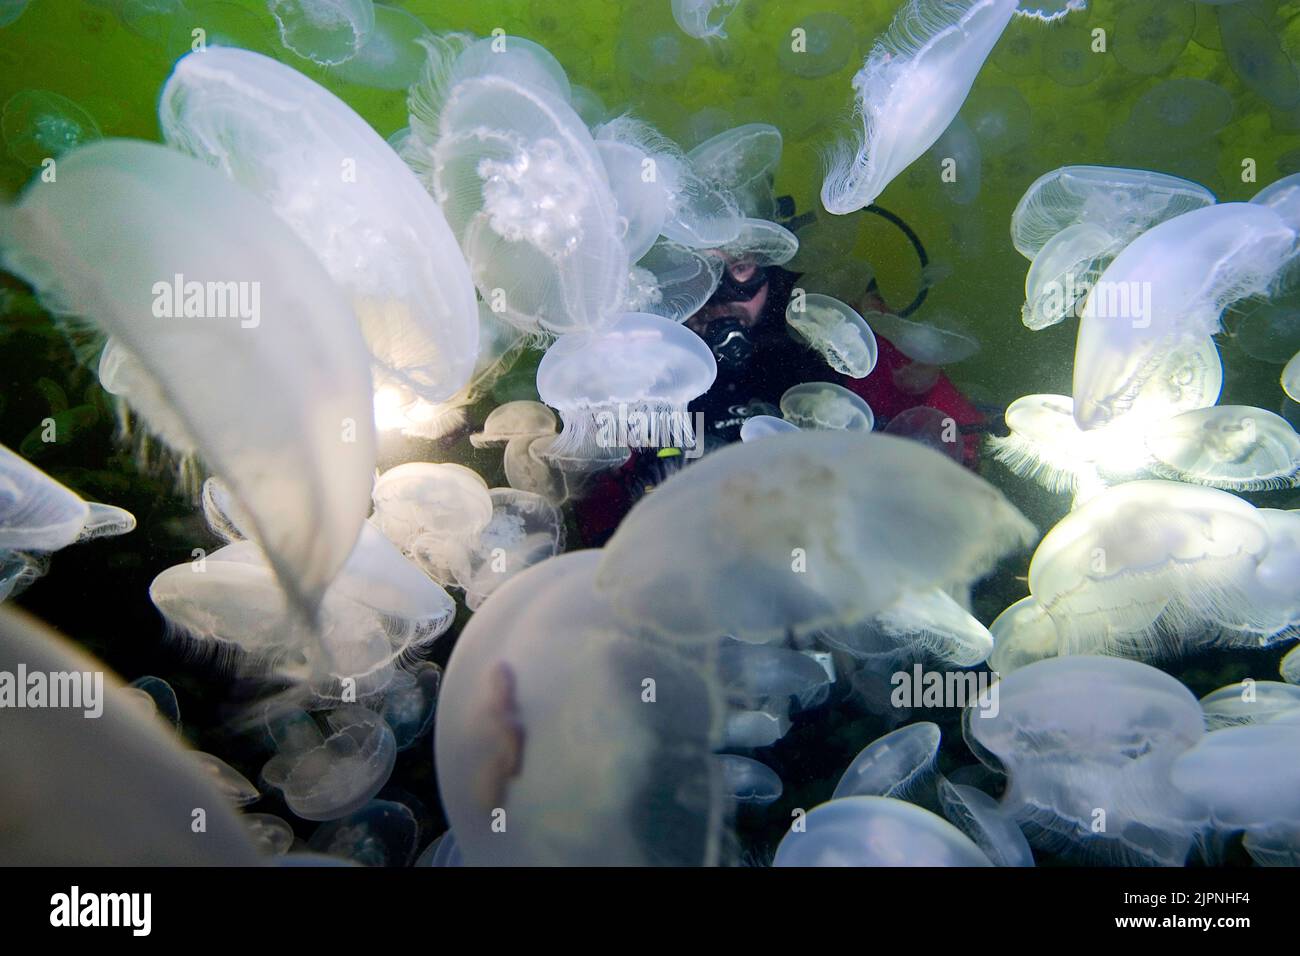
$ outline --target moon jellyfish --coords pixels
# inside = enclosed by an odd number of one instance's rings
[[[1084,299],[1122,243],[1110,231],[1091,223],[1078,223],[1066,227],[1046,242],[1034,257],[1025,279],[1025,301],[1022,307],[1022,322],[1028,328],[1036,331],[1058,323],[1072,315],[1077,315]]]
[[[334,280],[347,291],[375,362],[376,387],[397,387],[430,402],[445,401],[468,382],[478,352],[479,330],[472,280],[449,227],[436,204],[393,150],[347,105],[307,77],[269,58],[238,49],[213,49],[183,57],[163,89],[158,115],[167,142],[213,165],[266,200],[321,261]]]
[[[230,803],[237,807],[244,807],[260,799],[260,793],[250,781],[227,763],[214,755],[196,751],[195,757],[221,793]]]
[[[767,709],[734,711],[728,714],[725,721],[722,743],[724,747],[739,749],[761,749],[774,745],[788,733],[791,723],[786,707],[773,704]]]
[[[962,0],[955,2],[908,0],[884,35],[875,44],[852,82],[856,97],[855,113],[862,125],[856,136],[831,148],[821,192],[822,203],[829,212],[842,215],[871,204],[903,169],[924,153],[956,117],[978,73],[1017,8],[1017,0]]]
[[[348,61],[362,49],[375,26],[376,12],[373,0],[267,0],[267,6],[276,21],[283,45],[299,56],[322,65],[334,65]]]
[[[659,239],[634,267],[629,280],[628,295],[622,311],[652,314],[677,322],[683,322],[703,308],[718,288],[725,265],[721,256],[695,250],[665,239]]]
[[[0,549],[0,602],[16,596],[24,591],[48,570],[48,560],[42,556]]]
[[[815,293],[793,297],[785,313],[786,321],[797,334],[820,354],[835,371],[856,379],[866,378],[875,366],[877,358],[877,344],[871,328],[853,308],[833,297]]]
[[[454,463],[409,462],[392,468],[377,478],[373,491],[374,513],[370,521],[405,554],[414,558],[424,570],[443,585],[452,582],[452,565],[459,561],[465,550],[492,518],[492,503],[486,483],[475,471]]]
[[[726,39],[725,22],[739,4],[741,0],[671,0],[671,8],[674,21],[689,36],[699,39]]]
[[[1073,12],[1086,11],[1088,7],[1088,0],[1021,0],[1021,4],[1015,13],[1016,17],[1057,24]]]
[[[103,137],[93,117],[75,102],[59,94],[44,90],[24,90],[13,95],[5,102],[0,118],[0,132],[11,156],[27,167],[38,167],[48,158],[55,158],[75,148]]]
[[[1284,419],[1265,410],[1246,406],[1214,406],[1184,412],[1149,426],[1146,432],[1146,445],[1154,460],[1153,470],[1163,477],[1230,490],[1244,491],[1293,487],[1300,482],[1300,437]]]
[[[1278,30],[1244,5],[1225,5],[1217,11],[1220,36],[1229,66],[1239,79],[1270,106],[1280,110],[1288,110],[1300,103],[1300,82],[1295,65],[1279,40]]]
[[[1178,654],[1204,645],[1265,646],[1283,637],[1299,622],[1295,583],[1272,579],[1285,574],[1287,552],[1274,553],[1268,525],[1252,505],[1224,491],[1167,481],[1142,480],[1111,487],[1072,511],[1043,538],[1029,566],[1029,587],[1036,600],[1057,626],[1062,654],[1114,653],[1144,659]]]
[[[1001,805],[1035,848],[1085,863],[1182,866],[1205,817],[1201,808],[1175,791],[1168,776],[1175,760],[1205,735],[1200,708],[1190,691],[1171,676],[1145,664],[1113,657],[1057,657],[1032,663],[1002,677],[996,685],[1000,706],[996,713],[966,709],[962,726],[968,745],[984,763],[1006,773],[1009,781]]]
[[[1294,402],[1300,402],[1300,350],[1286,363],[1280,378],[1280,383],[1287,396]]]
[[[0,444],[0,553],[12,551],[55,552],[77,541],[127,533],[135,528],[135,517],[121,508],[88,502],[4,446]]]
[[[1145,231],[1162,222],[1215,203],[1215,196],[1201,185],[1182,178],[1145,170],[1098,166],[1063,166],[1041,176],[1030,185],[1017,204],[1011,219],[1011,233],[1014,246],[1032,262],[1055,236],[1072,226],[1090,226],[1110,234],[1115,245],[1111,256]]]
[[[765,219],[742,219],[739,234],[736,239],[717,249],[729,262],[739,262],[759,268],[784,265],[793,259],[798,250],[798,240],[794,233],[777,223]]]
[[[1207,729],[1212,732],[1229,727],[1250,724],[1266,723],[1282,715],[1300,713],[1300,688],[1288,683],[1272,681],[1249,680],[1224,686],[1202,697],[1200,703],[1205,716]]]
[[[1293,685],[1300,685],[1300,644],[1284,655],[1279,665],[1279,672],[1286,683]]]
[[[927,322],[914,321],[889,313],[869,311],[863,317],[868,325],[887,339],[917,365],[936,367],[953,364],[964,360],[979,352],[980,343],[960,320],[942,313],[932,317]]]
[[[518,490],[536,493],[557,505],[562,504],[569,497],[564,477],[550,466],[540,454],[532,454],[533,446],[539,446],[543,449],[554,441],[554,436],[522,436],[507,443],[503,457],[503,466],[508,485]]]
[[[130,688],[141,691],[153,703],[153,711],[169,726],[178,731],[181,727],[179,705],[174,689],[163,679],[151,676],[146,676],[131,682]]]
[[[816,807],[803,818],[801,829],[790,828],[778,846],[772,866],[780,867],[816,867],[992,866],[989,858],[965,834],[936,814],[901,800],[877,796],[856,796],[832,800]]]
[[[633,9],[624,8],[622,20],[624,25],[615,49],[616,62],[625,67],[637,81],[653,87],[663,87],[678,83],[698,65],[701,59],[701,47],[685,37],[678,27],[662,14],[670,12],[670,6],[662,0],[650,0]]]
[[[258,199],[193,159],[154,144],[117,140],[86,146],[60,161],[59,189],[30,188],[16,207],[0,210],[0,244],[7,269],[33,280],[57,314],[86,316],[128,351],[146,377],[132,395],[133,407],[147,425],[156,419],[183,423],[186,439],[177,452],[197,455],[224,481],[250,517],[255,535],[298,611],[310,615],[352,548],[362,521],[375,458],[371,384],[366,349],[350,309],[314,256]]]
[[[338,819],[364,807],[387,782],[393,770],[397,751],[392,731],[381,716],[359,705],[347,704],[325,713],[323,728],[310,719],[295,722],[292,732],[277,740],[277,753],[263,768],[262,774],[267,783],[281,791],[291,811],[304,820],[326,821]]]
[[[723,696],[728,703],[743,710],[769,710],[780,714],[792,709],[803,709],[817,699],[831,681],[825,669],[812,656],[789,648],[727,639],[721,645],[718,656],[718,674]]]
[[[443,867],[457,867],[465,865],[463,858],[452,832],[448,830],[430,844],[417,860],[414,866]]]
[[[969,205],[978,198],[981,187],[982,156],[979,142],[968,123],[958,115],[928,151],[934,166],[939,169],[944,197],[959,205]],[[950,168],[952,173],[951,178],[945,175]]]
[[[650,156],[636,145],[611,139],[602,139],[602,130],[596,130],[596,149],[603,163],[619,212],[620,220],[625,223],[623,238],[630,260],[635,262],[648,252],[662,230],[669,212],[669,193],[658,178],[655,158]],[[646,170],[654,170],[654,175],[648,175]]]
[[[384,694],[381,714],[393,732],[396,748],[400,752],[413,746],[432,728],[442,677],[442,670],[438,665],[423,661],[412,670],[398,669]]]
[[[940,741],[940,729],[935,723],[919,722],[898,729],[872,742],[858,754],[840,778],[832,795],[833,800],[847,797],[870,796],[890,797],[921,803],[929,802],[937,777],[936,764]]]
[[[711,752],[710,728],[716,720],[705,674],[688,661],[626,631],[593,583],[601,551],[583,551],[547,560],[506,582],[467,623],[450,658],[439,708],[434,751],[442,803],[466,862],[472,865],[572,865],[701,864],[715,861],[723,800],[721,776]],[[662,705],[646,705],[643,694],[653,692]]]
[[[721,770],[725,789],[737,803],[758,806],[766,806],[781,798],[783,786],[779,776],[763,763],[743,756],[724,754],[715,758]]]
[[[749,442],[773,435],[800,430],[799,426],[780,418],[768,415],[755,415],[745,420],[741,427],[740,434],[742,442]]]
[[[548,446],[544,456],[579,470],[587,463],[617,464],[626,459],[628,447],[694,447],[697,438],[686,410],[688,402],[707,391],[716,378],[717,366],[712,351],[694,332],[672,321],[650,314],[624,313],[602,330],[560,337],[546,352],[537,369],[537,390],[543,401],[559,410],[564,424],[560,435]]]
[[[1059,638],[1055,624],[1050,616],[1046,614],[1033,597],[1026,597],[1012,604],[996,617],[989,628],[995,646],[988,658],[989,669],[1001,676],[1039,660],[1057,656],[1058,652]]]
[[[917,406],[903,411],[891,418],[885,428],[885,432],[918,441],[952,458],[960,463],[963,459],[965,441],[955,420],[944,412],[927,406]]]
[[[565,521],[556,506],[540,494],[508,488],[490,490],[493,507],[492,517],[460,561],[453,565],[453,573],[457,584],[465,590],[467,607],[475,611],[502,584],[512,576],[562,551],[565,543]]]
[[[689,152],[687,158],[697,175],[717,188],[725,189],[735,197],[743,214],[748,217],[762,219],[773,216],[776,212],[773,178],[781,159],[783,142],[780,130],[768,123],[751,123],[727,130],[698,145]]]
[[[780,404],[783,419],[803,430],[870,432],[874,426],[874,415],[869,405],[857,394],[841,386],[826,382],[811,382],[793,386],[781,395]]]
[[[777,50],[777,61],[784,72],[807,79],[814,79],[837,72],[849,62],[856,50],[854,25],[841,14],[825,11],[801,17],[781,36]]]
[[[419,826],[413,811],[403,803],[386,800],[371,800],[360,808],[338,819],[325,823],[312,834],[307,845],[315,852],[352,861],[364,866],[387,867],[409,866],[414,858],[419,836]]]
[[[477,448],[489,447],[508,444],[511,440],[520,437],[532,437],[554,434],[557,429],[557,421],[551,409],[539,402],[520,400],[499,405],[488,414],[481,431],[470,436],[471,444]]]
[[[916,443],[890,436],[802,431],[729,446],[705,456],[636,504],[607,544],[597,582],[623,617],[672,642],[698,643],[724,633],[761,643],[863,621],[886,610],[910,592],[964,586],[988,572],[1000,557],[1030,541],[1034,527],[989,484],[945,457]],[[726,580],[697,572],[700,567],[727,569]],[[703,565],[683,566],[681,553],[699,554]]]
[[[1112,48],[1115,59],[1126,69],[1135,73],[1151,75],[1164,72],[1179,58],[1194,33],[1196,17],[1194,4],[1185,0],[1129,0],[1120,12],[1115,27]]]
[[[0,856],[10,865],[72,866],[187,865],[248,866],[257,863],[256,851],[242,829],[236,813],[174,733],[130,699],[118,678],[101,662],[34,619],[15,610],[0,608],[0,673],[96,675],[96,697],[103,712],[90,720],[84,707],[5,707],[5,746],[0,749],[0,775],[11,784],[4,791],[3,812],[9,823],[0,835]],[[190,828],[196,806],[207,810],[204,839],[194,840]]]
[[[1233,97],[1223,87],[1205,80],[1178,77],[1156,85],[1142,95],[1133,106],[1129,119],[1130,125],[1163,150],[1199,145],[1212,138],[1232,120],[1234,112]]]
[[[1246,353],[1257,360],[1277,365],[1285,365],[1300,349],[1300,297],[1292,295],[1279,300],[1257,303],[1243,315],[1232,333],[1236,341]]]
[[[1287,208],[1248,203],[1227,203],[1194,210],[1156,225],[1129,244],[1106,269],[1086,299],[1079,328],[1074,365],[1074,415],[1081,429],[1094,429],[1122,415],[1170,353],[1220,331],[1220,312],[1234,300],[1269,291],[1297,254],[1295,225]]]
[[[1085,26],[1067,22],[1053,27],[1044,38],[1042,52],[1043,70],[1049,78],[1061,86],[1073,88],[1087,85],[1099,77],[1105,68],[1106,55],[1092,50],[1093,37],[1090,29]]]
[[[1032,127],[1030,107],[1022,94],[1013,86],[988,86],[973,92],[962,109],[962,116],[976,138],[983,155],[990,157],[999,157],[1024,148],[1030,138]]]
[[[243,814],[240,818],[250,839],[261,855],[269,857],[280,857],[288,853],[295,839],[295,835],[289,824],[280,818],[271,814],[259,813]]]
[[[387,90],[405,90],[421,78],[425,60],[425,49],[416,41],[431,34],[429,28],[414,14],[393,6],[374,4],[375,25],[353,57],[331,68],[332,74],[345,81],[372,88]]]
[[[630,260],[620,236],[619,209],[591,134],[567,101],[567,84],[560,90],[542,58],[528,53],[523,39],[496,36],[469,44],[448,67],[432,42],[424,76],[410,93],[411,128],[428,184],[459,241],[484,300],[502,307],[501,315],[527,333],[554,334],[601,327],[611,319],[625,296]],[[492,49],[501,38],[514,66],[507,76]],[[521,71],[519,62],[535,64]]]
[[[943,809],[944,816],[964,833],[984,852],[995,866],[1014,867],[1033,867],[1035,863],[1029,844],[1020,828],[996,800],[975,787],[953,783],[941,777],[938,782],[938,797]]]

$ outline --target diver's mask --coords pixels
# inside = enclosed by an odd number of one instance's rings
[[[751,331],[739,318],[727,316],[710,320],[703,332],[702,337],[713,353],[719,369],[719,375],[742,368],[749,362],[755,351],[755,345],[751,336]]]

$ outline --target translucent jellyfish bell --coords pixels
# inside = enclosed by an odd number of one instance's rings
[[[1258,11],[1231,3],[1216,10],[1220,35],[1225,56],[1231,69],[1244,84],[1272,107],[1279,110],[1288,110],[1300,103],[1300,81],[1294,64],[1267,16],[1256,16]]]
[[[593,584],[600,551],[583,551],[547,560],[505,583],[467,623],[450,658],[439,707],[434,753],[442,802],[466,862],[472,865],[575,865],[700,864],[715,861],[723,791],[709,733],[715,718],[705,675],[664,649],[629,635]],[[643,703],[643,681],[652,674],[657,698],[664,706]]]
[[[709,454],[661,485],[635,505],[605,549],[598,584],[626,619],[671,641],[697,643],[725,633],[759,643],[865,620],[887,609],[907,593],[967,584],[987,572],[1002,555],[1029,542],[1035,530],[993,487],[944,456],[913,442],[888,436],[835,432],[798,432],[730,446]],[[684,567],[681,553],[699,554],[700,562]],[[724,580],[700,568],[727,569]]]
[[[1136,394],[1173,351],[1201,341],[1219,331],[1221,311],[1234,300],[1270,290],[1297,254],[1295,225],[1271,206],[1248,203],[1226,203],[1193,210],[1154,226],[1127,246],[1107,268],[1087,298],[1081,318],[1075,354],[1073,398],[1075,419],[1082,429],[1094,429],[1124,414]]]
[[[823,11],[803,16],[790,24],[790,28],[783,33],[777,49],[777,59],[783,72],[808,79],[813,79],[837,72],[847,64],[856,52],[856,31],[852,23],[839,13]],[[803,31],[800,44],[795,43],[795,28]]]
[[[1154,460],[1154,470],[1163,477],[1226,489],[1243,491],[1292,487],[1300,482],[1300,437],[1284,419],[1265,410],[1246,406],[1228,405],[1187,411],[1151,425],[1146,429],[1146,445]]]
[[[1092,223],[1077,223],[1067,226],[1046,242],[1034,257],[1025,279],[1025,302],[1022,308],[1022,322],[1028,329],[1038,330],[1058,323],[1076,312],[1086,295],[1121,244],[1109,231]]]
[[[373,0],[268,0],[268,7],[276,21],[283,45],[299,56],[322,65],[333,65],[348,61],[362,49],[375,25],[376,13]]]
[[[628,298],[624,304],[624,311],[652,314],[677,322],[683,322],[703,308],[719,286],[725,263],[722,257],[706,252],[700,252],[661,237],[634,266],[629,282]]]
[[[15,207],[0,209],[0,243],[6,268],[33,281],[57,314],[84,316],[119,342],[137,364],[148,388],[132,389],[130,401],[146,427],[159,419],[184,426],[184,452],[194,452],[224,481],[249,515],[258,540],[297,609],[309,616],[354,545],[364,514],[376,455],[368,352],[350,307],[311,251],[255,197],[202,163],[159,145],[114,139],[82,148],[60,160],[58,189],[31,188]]]
[[[166,142],[214,165],[264,199],[318,257],[333,279],[347,292],[375,362],[377,385],[398,387],[432,403],[448,399],[468,382],[478,353],[479,335],[474,289],[469,270],[440,209],[396,153],[346,104],[304,75],[267,57],[235,48],[216,48],[181,58],[164,88],[158,112]]]
[[[671,7],[673,18],[679,27],[689,36],[699,39],[726,39],[725,22],[738,5],[741,0],[672,0]]]
[[[649,178],[644,174],[650,157],[636,146],[621,142],[597,139],[596,148],[604,165],[621,217],[626,223],[623,237],[630,259],[636,262],[648,251],[660,234],[668,214],[669,194],[657,177]]]
[[[1283,715],[1300,713],[1300,688],[1287,682],[1246,680],[1219,688],[1202,697],[1200,703],[1205,716],[1207,729],[1212,732],[1228,727],[1265,723]]]
[[[1268,528],[1254,507],[1234,495],[1212,489],[1166,481],[1133,481],[1110,488],[1071,512],[1043,538],[1029,567],[1030,592],[1057,626],[1062,654],[1116,653],[1141,658],[1177,655],[1206,644],[1265,646],[1287,632],[1297,611],[1294,590],[1266,599],[1259,589],[1268,572],[1271,543]]]
[[[694,447],[696,437],[685,407],[712,385],[717,373],[716,359],[704,341],[682,325],[652,314],[624,313],[602,331],[561,337],[547,350],[537,369],[537,390],[543,401],[559,410],[565,428],[546,451],[547,458],[598,461],[624,460],[627,453],[617,451],[626,447]]]
[[[762,219],[746,218],[741,220],[739,233],[736,239],[720,247],[717,251],[730,260],[744,262],[759,268],[784,265],[793,259],[798,250],[798,238],[789,230],[777,223]]]
[[[72,491],[4,446],[0,444],[0,551],[54,552],[77,541],[130,532],[136,525],[134,516],[119,508],[85,501]]]
[[[486,482],[475,472],[461,465],[450,463],[409,462],[389,469],[376,480],[372,495],[375,511],[371,520],[387,538],[404,551],[408,551],[417,537],[428,532],[445,538],[472,539],[491,519],[492,505]]]
[[[419,80],[425,63],[425,50],[417,40],[430,35],[430,29],[414,14],[394,6],[378,4],[374,5],[375,25],[354,55],[331,69],[333,75],[348,82],[382,90],[405,90]]]
[[[1221,86],[1205,80],[1189,78],[1176,78],[1159,83],[1141,96],[1134,105],[1129,118],[1130,125],[1164,150],[1188,146],[1196,146],[1213,137],[1231,121],[1234,111],[1232,95]]]
[[[841,386],[826,382],[810,382],[788,388],[779,401],[783,418],[801,430],[870,432],[874,426],[874,414],[868,404],[857,394]]]
[[[474,611],[502,584],[511,577],[563,550],[565,539],[564,519],[554,504],[540,494],[508,488],[490,490],[493,507],[492,517],[467,552],[463,564],[453,569],[457,584],[465,590],[467,606]]]
[[[889,313],[869,311],[863,317],[871,328],[885,337],[914,362],[929,366],[944,366],[965,360],[980,350],[980,343],[959,320],[944,314],[931,316],[927,322],[914,321]]]
[[[315,852],[352,861],[363,866],[386,867],[402,867],[410,865],[415,856],[419,834],[419,824],[413,810],[405,804],[388,800],[371,800],[360,808],[336,820],[329,821],[317,829],[309,839],[308,846]]]
[[[952,783],[942,777],[938,782],[938,795],[945,817],[969,837],[989,858],[995,866],[1033,867],[1035,864],[1031,849],[1022,831],[997,801],[976,787]]]
[[[1180,796],[1170,783],[1169,770],[1177,758],[1206,734],[1196,697],[1174,678],[1148,665],[1113,657],[1073,656],[1037,661],[1002,677],[997,683],[998,711],[965,710],[963,727],[967,743],[983,762],[1005,772],[1009,782],[1001,804],[1036,848],[1083,862],[1129,865],[1182,865],[1205,818],[1197,804]],[[1105,811],[1105,828],[1097,827],[1097,807]]]
[[[525,436],[533,437],[556,433],[558,423],[554,414],[545,404],[527,400],[518,400],[499,405],[488,414],[481,431],[470,436],[471,444],[477,448],[505,445],[514,438]]]
[[[975,867],[992,865],[989,859],[966,835],[939,816],[905,801],[879,796],[857,796],[833,800],[815,807],[802,821],[803,829],[790,828],[778,847],[773,865],[780,867],[835,866],[854,867],[947,866]]]
[[[1033,597],[1026,597],[1012,604],[994,619],[989,628],[995,646],[988,659],[990,669],[996,673],[1004,675],[1036,661],[1057,656],[1059,639],[1055,623],[1042,609]]]
[[[1300,402],[1300,352],[1297,352],[1287,363],[1280,378],[1280,382],[1285,393],[1291,400]]]
[[[919,722],[898,729],[872,742],[857,755],[841,777],[832,795],[833,800],[846,797],[869,796],[893,797],[914,802],[924,802],[931,797],[937,774],[936,764],[940,741],[940,729],[935,723]]]
[[[1161,0],[1132,0],[1121,12],[1116,22],[1113,48],[1115,59],[1126,69],[1135,73],[1152,75],[1162,73],[1176,61],[1193,36],[1196,18],[1195,10],[1191,5],[1166,3]]]
[[[56,158],[76,147],[101,138],[101,132],[93,117],[74,101],[48,90],[24,90],[9,97],[0,113],[0,132],[11,156],[27,167],[38,167],[46,158]]]
[[[741,426],[740,435],[742,442],[749,442],[773,435],[796,431],[800,430],[799,426],[780,418],[767,415],[756,415],[747,419]]]
[[[925,152],[957,115],[980,69],[1018,6],[1016,0],[963,0],[957,3],[942,3],[937,0],[908,0],[884,35],[876,43],[852,82],[856,97],[855,111],[863,126],[854,138],[833,148],[821,192],[822,203],[830,213],[845,214],[871,204],[895,176]]]
[[[818,662],[810,656],[790,648],[735,640],[725,640],[718,651],[718,675],[723,695],[729,704],[747,710],[767,709],[779,713],[788,712],[793,703],[802,708],[802,702],[814,700],[830,682],[828,674]]]
[[[833,369],[852,378],[865,378],[875,367],[877,356],[877,344],[872,330],[854,308],[830,296],[812,293],[792,299],[786,310],[786,321],[797,334],[822,355]]]
[[[553,436],[522,436],[507,443],[503,456],[503,467],[509,487],[538,494],[557,505],[562,503],[568,498],[568,490],[563,476],[555,471],[540,454],[534,455],[531,450],[535,446],[545,447],[553,441]]]
[[[738,755],[724,754],[716,758],[721,770],[726,790],[737,803],[763,806],[773,803],[781,797],[783,790],[782,780],[773,770],[757,760]]]
[[[775,126],[763,123],[751,123],[724,131],[693,148],[687,157],[695,172],[703,179],[734,194],[745,217],[764,219],[776,214],[772,180],[781,159],[783,144],[781,133]]]
[[[926,406],[918,406],[904,410],[891,418],[885,428],[885,432],[918,441],[961,462],[964,456],[965,439],[954,419],[941,410]]]

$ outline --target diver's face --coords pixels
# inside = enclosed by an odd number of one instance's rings
[[[705,328],[711,321],[721,318],[733,318],[739,321],[742,326],[749,328],[757,324],[766,304],[768,296],[768,286],[765,282],[756,293],[747,301],[737,301],[710,303],[686,320],[686,326],[697,334],[703,334]],[[727,270],[730,277],[734,282],[742,284],[751,280],[758,270],[752,263],[741,262],[728,263]]]

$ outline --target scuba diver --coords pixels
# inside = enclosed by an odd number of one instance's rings
[[[801,276],[779,267],[758,267],[744,260],[727,262],[718,288],[706,304],[683,323],[708,344],[716,360],[719,374],[708,391],[690,404],[690,412],[702,414],[705,432],[697,437],[705,452],[738,440],[745,419],[762,414],[780,417],[779,400],[787,389],[804,382],[824,381],[840,385],[860,395],[874,411],[877,431],[902,412],[921,406],[936,409],[955,422],[962,439],[961,460],[968,468],[977,469],[982,433],[990,427],[984,413],[937,368],[922,377],[905,374],[915,363],[876,331],[877,365],[865,379],[853,379],[830,368],[822,356],[791,333],[785,320],[786,308]],[[584,546],[601,547],[636,500],[689,463],[681,449],[637,449],[623,466],[594,478],[586,494],[574,505]],[[890,311],[872,277],[853,306],[861,313]],[[923,269],[929,260],[922,243],[908,225],[892,213],[873,205],[865,208],[897,225],[915,248]],[[904,318],[919,309],[928,292],[923,287],[913,302],[896,313]],[[808,215],[786,225],[793,229],[813,218]]]

